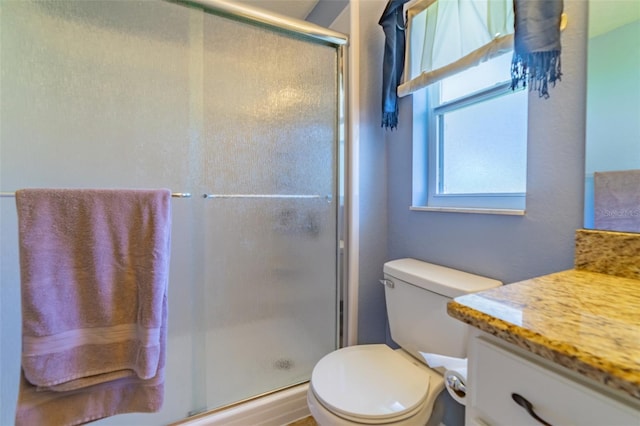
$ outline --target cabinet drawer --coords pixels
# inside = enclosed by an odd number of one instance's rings
[[[502,425],[537,426],[541,425],[524,408],[514,402],[512,394],[519,394],[531,403],[536,414],[552,426],[565,425],[592,425],[597,426],[632,425],[636,426],[640,424],[640,411],[598,392],[584,385],[484,340],[476,337],[473,343],[475,347],[475,358],[469,381],[472,386],[469,405],[474,419],[480,424],[484,423],[497,426]]]

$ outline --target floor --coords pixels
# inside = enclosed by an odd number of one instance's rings
[[[317,426],[317,424],[313,418],[314,417],[308,416],[310,417],[307,417],[292,423],[286,426]]]

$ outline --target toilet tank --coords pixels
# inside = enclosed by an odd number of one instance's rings
[[[391,335],[392,339],[405,350],[424,363],[420,352],[435,353],[455,357],[466,357],[466,349],[469,326],[449,316],[446,310],[447,302],[458,296],[497,287],[503,284],[500,281],[413,259],[407,258],[387,262],[384,266],[384,277],[386,305]]]

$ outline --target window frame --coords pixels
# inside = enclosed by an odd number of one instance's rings
[[[438,132],[442,132],[441,122],[445,114],[468,106],[475,105],[502,96],[509,96],[513,92],[509,81],[505,81],[434,106],[432,100],[438,93],[440,82],[413,93],[414,112],[413,117],[413,177],[411,210],[480,213],[514,215],[525,215],[526,191],[522,193],[483,193],[461,194],[442,194],[438,189],[443,184],[436,162],[441,162],[438,145],[442,143],[443,138],[439,137]],[[526,89],[520,87],[517,91]]]

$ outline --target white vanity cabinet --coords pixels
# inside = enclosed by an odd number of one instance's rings
[[[468,389],[466,409],[466,426],[520,426],[548,424],[553,426],[564,425],[589,426],[640,426],[640,401],[634,401],[600,387],[594,382],[592,386],[587,379],[581,380],[573,374],[565,374],[563,367],[551,363],[506,342],[501,342],[487,334],[477,331],[471,335],[469,343],[469,375],[467,379]],[[514,401],[514,396],[524,404],[530,403],[532,414]],[[534,415],[539,417],[542,421],[535,419]]]

